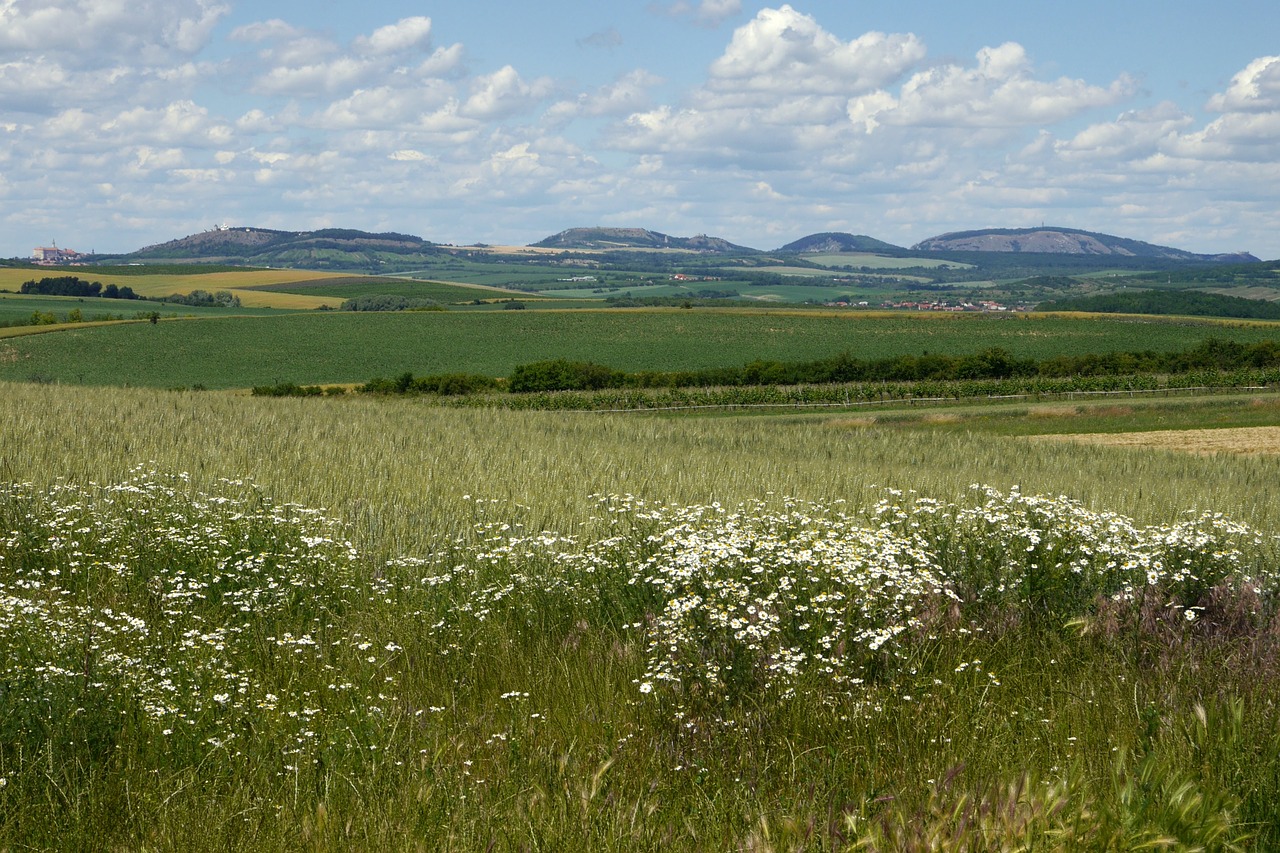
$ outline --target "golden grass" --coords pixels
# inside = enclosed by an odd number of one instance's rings
[[[1249,427],[1094,434],[1058,434],[1038,436],[1034,438],[1113,447],[1133,447],[1172,450],[1201,455],[1222,454],[1245,455],[1280,455],[1280,426]]]
[[[229,291],[240,298],[242,306],[248,308],[268,308],[308,310],[326,306],[333,308],[340,307],[345,300],[343,297],[311,295],[233,288]]]

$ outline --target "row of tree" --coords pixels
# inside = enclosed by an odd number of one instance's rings
[[[757,360],[741,366],[685,371],[620,371],[595,363],[562,359],[548,360],[517,366],[505,381],[472,374],[455,374],[419,377],[407,372],[391,379],[372,379],[359,390],[367,393],[405,395],[424,394],[457,395],[503,389],[513,393],[615,389],[787,386],[890,382],[945,382],[1041,378],[1124,377],[1274,369],[1280,367],[1280,342],[1270,341],[1248,344],[1212,338],[1182,352],[1117,352],[1057,356],[1046,359],[1021,359],[1000,348],[990,348],[975,354],[956,356],[934,354],[863,360],[846,352],[831,358],[799,362]]]
[[[105,285],[97,281],[89,282],[74,276],[45,277],[38,281],[30,280],[21,284],[20,293],[27,294],[80,297],[94,297],[118,299],[140,299],[129,286],[120,287],[113,283]]]

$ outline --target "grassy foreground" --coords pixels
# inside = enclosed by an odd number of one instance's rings
[[[412,401],[260,399],[211,394],[4,385],[0,419],[0,482],[0,523],[0,847],[170,849],[998,849],[1271,848],[1280,843],[1280,712],[1276,707],[1276,457],[1190,457],[1162,451],[1082,447],[958,430],[938,432],[807,418],[680,419],[437,409]]]

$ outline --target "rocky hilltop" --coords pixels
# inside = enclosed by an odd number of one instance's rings
[[[678,249],[712,253],[736,254],[759,251],[751,248],[736,245],[720,238],[701,235],[690,237],[677,237],[641,228],[578,227],[565,230],[530,245],[537,248],[582,249],[587,250],[636,249],[660,250],[665,249]]]
[[[1215,261],[1237,263],[1257,262],[1257,258],[1246,252],[1211,255],[1205,255],[1120,237],[1074,229],[1051,227],[1020,229],[989,229],[948,233],[927,239],[911,247],[912,251],[964,251],[1104,255],[1195,261]]]

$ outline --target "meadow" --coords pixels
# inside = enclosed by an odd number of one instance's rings
[[[1018,357],[1047,358],[1058,353],[1097,353],[1133,350],[1179,351],[1211,336],[1250,343],[1274,338],[1276,324],[1165,319],[976,315],[918,315],[810,311],[697,309],[620,309],[614,310],[387,313],[315,312],[266,317],[179,320],[104,328],[71,328],[56,334],[7,339],[0,347],[0,380],[24,380],[34,375],[72,384],[171,387],[243,388],[280,383],[354,383],[408,371],[418,375],[463,372],[505,377],[518,365],[551,358],[601,362],[617,370],[679,370],[741,365],[756,359],[801,360],[829,357],[847,351],[862,359],[928,353],[967,355],[998,346]]]
[[[0,736],[0,847],[18,849],[541,849],[580,850],[1273,849],[1280,841],[1280,711],[1275,706],[1280,456],[1231,456],[1034,441],[975,424],[943,430],[822,416],[690,418],[454,410],[410,400],[254,398],[213,392],[0,384]]]
[[[433,299],[443,304],[469,302],[478,299],[490,299],[520,295],[517,291],[473,285],[464,286],[405,278],[385,278],[366,276],[351,276],[252,286],[255,290],[311,296],[325,296],[339,298],[343,300],[372,295],[392,295]]]

